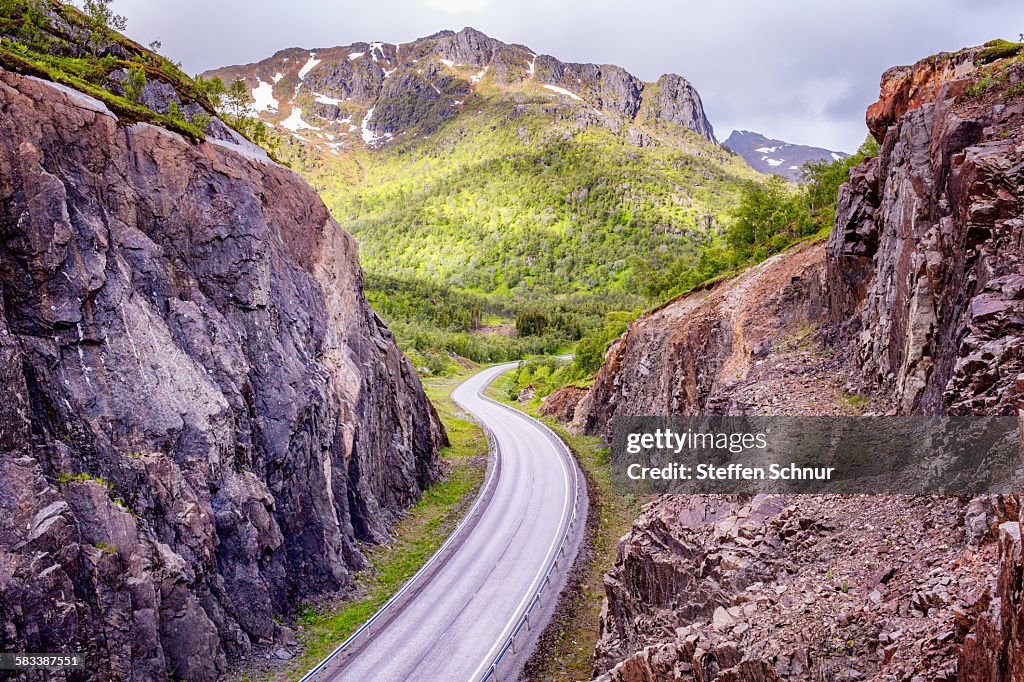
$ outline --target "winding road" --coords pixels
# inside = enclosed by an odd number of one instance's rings
[[[575,465],[564,444],[538,421],[482,396],[485,387],[515,363],[488,368],[470,378],[453,392],[452,398],[491,432],[497,453],[493,476],[472,522],[453,536],[451,550],[433,571],[411,581],[408,598],[390,607],[391,613],[381,615],[381,626],[328,659],[311,679],[351,682],[443,682],[479,682],[488,671],[546,578],[549,566],[559,553],[576,504],[578,479]],[[494,679],[515,678],[530,638],[522,636],[516,656],[506,656]],[[564,580],[564,571],[553,573],[536,620],[544,621]],[[569,542],[571,554],[560,564],[569,565],[579,542]],[[584,523],[574,523],[568,537],[581,530]],[[531,631],[537,632],[544,622],[532,621]]]

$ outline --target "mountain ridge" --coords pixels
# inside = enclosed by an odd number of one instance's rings
[[[460,31],[444,30],[408,43],[356,42],[349,45],[314,49],[286,48],[261,61],[209,70],[203,77],[218,77],[227,82],[242,78],[250,94],[255,111],[275,128],[297,134],[306,129],[334,150],[351,140],[357,132],[365,145],[381,145],[404,133],[430,132],[443,120],[455,116],[478,87],[521,88],[533,94],[565,100],[630,123],[680,126],[712,142],[716,141],[698,92],[682,75],[664,74],[654,83],[645,83],[617,65],[563,62],[552,56],[535,53],[525,45],[504,43],[468,26]]]

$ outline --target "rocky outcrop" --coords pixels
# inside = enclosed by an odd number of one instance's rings
[[[1024,101],[1013,89],[1021,82],[1024,66],[1011,62],[978,67],[978,48],[886,72],[881,100],[869,110],[868,124],[883,143],[882,152],[853,172],[850,183],[841,190],[836,225],[828,245],[832,320],[839,325],[838,338],[851,338],[855,358],[878,387],[893,394],[902,412],[1014,414],[1024,403],[1024,354],[1022,244],[1024,229]],[[981,84],[1004,82],[1002,89]]]
[[[649,505],[621,544],[616,567],[605,578],[606,601],[595,659],[600,682],[643,682],[672,679],[759,682],[770,680],[955,680],[959,647],[967,631],[987,606],[995,543],[971,546],[962,521],[972,510],[957,498],[786,496],[761,496],[725,499],[713,496],[671,496]],[[1017,679],[980,676],[966,680]]]
[[[1020,597],[1022,586],[1022,546],[1019,520],[1003,522],[999,527],[998,552],[998,571],[993,582],[993,590],[985,596],[991,601],[986,611],[973,632],[966,637],[963,647],[959,679],[965,682],[972,680],[1010,681],[1024,679],[1024,612]]]
[[[669,122],[693,131],[711,141],[715,140],[713,129],[705,115],[700,97],[695,88],[683,77],[673,74],[663,75],[655,84],[649,84],[644,87],[644,97],[645,105],[641,114],[645,119],[655,122]]]
[[[521,104],[524,91],[540,102],[538,110],[558,101],[591,124],[600,125],[650,143],[651,137],[634,126],[679,127],[714,142],[714,134],[696,89],[684,78],[670,74],[661,77],[657,83],[645,84],[619,66],[563,62],[552,56],[536,54],[526,46],[505,44],[470,27],[457,32],[445,31],[406,44],[368,43],[309,51],[290,48],[256,64],[226,67],[206,73],[228,82],[242,78],[252,93],[261,88],[262,97],[254,98],[265,121],[295,132],[301,129],[291,117],[297,109],[305,124],[318,132],[303,135],[308,144],[354,144],[359,137],[367,144],[380,145],[402,134],[413,136],[430,132],[463,110],[467,98],[486,83],[485,96],[498,92]],[[350,123],[321,115],[316,105],[331,99],[357,118],[364,131],[357,135]],[[272,94],[273,104],[268,103],[266,93]]]
[[[820,318],[825,300],[821,297],[824,268],[824,245],[820,242],[802,246],[768,260],[736,277],[676,299],[639,318],[609,350],[590,390],[575,409],[574,422],[587,432],[604,435],[615,415],[721,414],[751,411],[768,396],[741,395],[738,386],[764,383],[748,384],[749,374],[767,359],[772,350],[787,347],[798,332]]]
[[[563,422],[572,422],[579,402],[589,393],[586,388],[570,385],[557,390],[546,397],[540,407],[539,412],[542,416],[551,417]]]
[[[97,680],[217,679],[231,658],[290,635],[275,619],[307,596],[345,588],[364,561],[358,543],[383,540],[391,524],[436,475],[436,451],[446,438],[414,372],[363,297],[356,246],[304,181],[243,140],[195,143],[151,124],[124,125],[98,101],[57,85],[0,69],[0,382],[5,398],[0,407],[0,647],[5,651],[82,651]]]

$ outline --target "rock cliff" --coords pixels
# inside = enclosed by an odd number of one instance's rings
[[[1024,84],[1020,45],[990,44],[891,70],[883,77],[880,100],[868,112],[868,126],[881,144],[881,153],[855,170],[840,192],[836,223],[827,244],[806,245],[782,254],[733,279],[694,292],[640,318],[608,352],[605,365],[573,414],[577,426],[603,436],[616,414],[768,413],[773,414],[1016,414],[1024,404],[1024,302]],[[606,604],[596,670],[605,680],[696,679],[762,680],[787,679],[1021,680],[1021,560],[1018,499],[998,497],[966,500],[887,497],[726,500],[664,497],[650,504],[622,544],[616,566],[606,577]]]
[[[437,474],[436,453],[446,436],[412,368],[363,297],[356,246],[304,181],[240,138],[196,143],[158,126],[120,120],[99,101],[54,83],[0,69],[0,389],[0,649],[7,651],[82,651],[100,680],[218,679],[230,658],[291,635],[274,620],[306,596],[345,588],[363,561],[359,543],[383,540],[391,524]]]
[[[832,321],[838,325],[838,338],[850,339],[855,358],[876,386],[892,395],[901,412],[1014,414],[1024,403],[1023,269],[1024,217],[1024,65],[1012,57],[984,65],[985,48],[977,48],[888,71],[882,82],[882,97],[868,112],[868,126],[883,144],[882,154],[857,168],[840,194],[836,225],[829,243],[829,277]]]

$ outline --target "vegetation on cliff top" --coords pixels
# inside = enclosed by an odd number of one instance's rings
[[[184,74],[178,65],[120,34],[117,29],[123,29],[125,19],[109,10],[109,1],[89,0],[85,12],[69,4],[50,0],[0,0],[0,67],[66,85],[100,100],[125,123],[144,121],[165,127],[197,140],[203,138],[206,119],[157,112],[140,103],[138,93],[147,81],[159,81],[170,85],[182,100],[199,104],[211,118],[215,113],[213,105],[195,81]]]
[[[125,124],[145,122],[164,127],[197,141],[204,139],[210,123],[216,115],[244,136],[273,150],[266,128],[248,111],[247,92],[240,93],[217,82],[187,76],[178,65],[155,51],[161,46],[155,41],[150,50],[122,35],[127,20],[111,10],[111,0],[85,0],[83,9],[55,0],[0,0],[0,67],[65,85],[100,100]],[[174,94],[158,111],[144,96],[148,84],[157,82],[170,86]],[[240,95],[246,100],[242,106]]]

